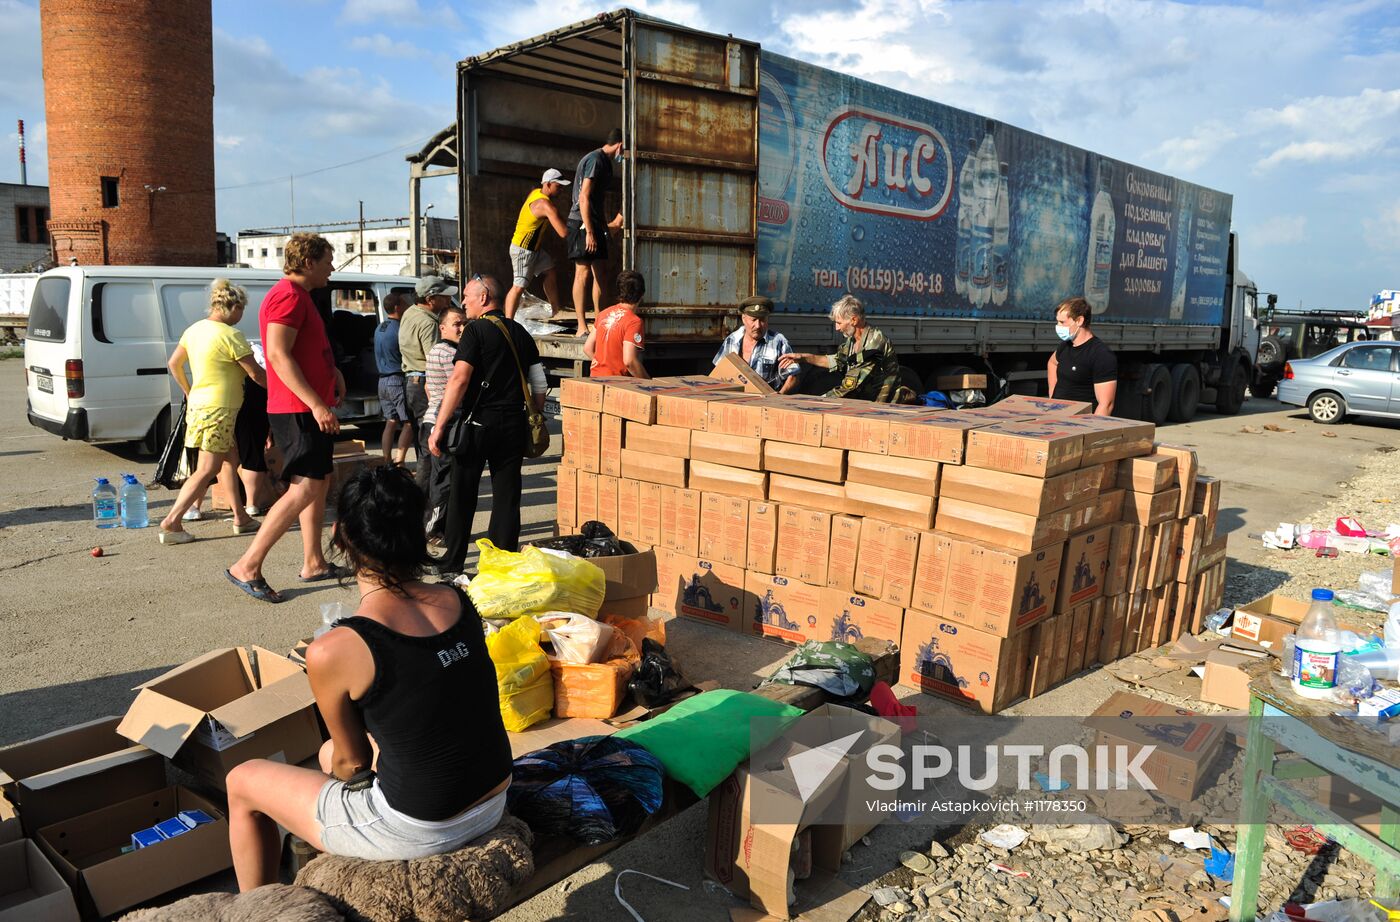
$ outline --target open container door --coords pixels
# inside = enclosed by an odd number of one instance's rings
[[[667,344],[706,343],[711,350],[727,331],[724,312],[752,293],[755,260],[758,141],[758,44],[701,32],[637,16],[626,21],[626,79],[623,110],[628,169],[624,171],[625,265],[641,271],[646,279],[648,330],[662,331]]]

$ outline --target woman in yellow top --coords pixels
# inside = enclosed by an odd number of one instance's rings
[[[197,321],[184,332],[167,366],[186,396],[186,447],[199,449],[197,467],[183,485],[174,504],[160,524],[159,539],[163,545],[185,544],[196,539],[182,528],[182,516],[216,477],[228,497],[238,497],[237,456],[234,432],[235,422],[243,400],[245,376],[266,387],[265,373],[255,360],[251,344],[234,325],[242,319],[247,302],[246,292],[223,278],[212,282],[208,319]],[[232,502],[234,535],[255,532],[258,524],[248,515],[242,503]],[[192,372],[192,381],[184,374],[187,360]]]

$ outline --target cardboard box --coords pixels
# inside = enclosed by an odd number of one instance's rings
[[[799,644],[809,639],[826,639],[817,636],[818,614],[821,593],[825,589],[794,578],[781,575],[769,575],[748,571],[745,580],[745,613],[743,630],[754,635]]]
[[[971,540],[952,542],[948,581],[942,611],[945,617],[997,636],[1013,636],[1053,613],[1064,550],[1058,545],[1030,552],[1020,552]]]
[[[1179,520],[1171,519],[1158,525],[1154,543],[1153,560],[1149,573],[1148,586],[1154,590],[1159,588],[1171,580],[1176,570],[1176,554],[1181,532],[1181,524]]]
[[[138,695],[117,728],[118,733],[163,755],[207,783],[222,790],[228,770],[250,759],[278,756],[294,765],[316,754],[322,742],[312,693],[304,671],[285,657],[257,646],[215,650],[138,686]]]
[[[665,488],[657,484],[643,482],[638,484],[638,506],[639,510],[638,535],[640,542],[649,546],[662,545],[661,525],[662,511],[662,492]]]
[[[1068,651],[1067,676],[1077,675],[1084,670],[1087,651],[1087,645],[1089,630],[1089,623],[1092,618],[1094,602],[1076,607],[1070,614],[1071,630]]]
[[[1093,498],[1098,490],[1085,490],[1086,477],[1082,471],[1075,471],[1049,478],[1032,477],[975,467],[947,465],[942,469],[939,490],[940,497],[963,500],[974,504],[994,507],[1024,515],[1038,517]]]
[[[701,495],[701,519],[698,555],[702,558],[741,568],[747,567],[748,526],[750,501],[738,497],[706,492]]]
[[[603,411],[605,386],[609,383],[621,383],[632,379],[625,376],[603,376],[584,378],[566,377],[561,379],[560,390],[560,408],[574,408],[599,413]]]
[[[1151,453],[1155,428],[1152,423],[1106,416],[1081,415],[1070,417],[1060,417],[1055,420],[1068,431],[1080,432],[1084,437],[1081,459],[1081,467],[1117,462],[1122,459]]]
[[[624,478],[661,484],[676,487],[685,487],[687,483],[687,461],[683,458],[674,457],[639,451],[624,447],[621,453],[622,474]]]
[[[644,543],[641,538],[639,482],[632,480],[618,479],[618,519],[617,536],[622,540],[635,543]]]
[[[1121,521],[1123,507],[1127,491],[1119,489],[1113,489],[1102,493],[1090,503],[1089,512],[1084,523],[1084,528],[1091,529],[1112,525]]]
[[[847,460],[846,482],[865,484],[903,492],[934,497],[938,496],[940,463],[931,461],[857,452],[849,452]]]
[[[905,615],[900,648],[900,683],[925,693],[977,708],[986,713],[994,713],[1009,705],[1020,696],[1025,676],[1026,634],[1019,638],[1003,638],[911,609]]]
[[[84,914],[107,916],[232,867],[227,819],[214,804],[183,786],[172,786],[149,792],[41,829],[35,838],[41,851],[76,894]],[[124,854],[119,849],[128,844],[132,833],[172,818],[184,810],[201,810],[214,819],[169,840]]]
[[[739,436],[749,438],[759,438],[763,436],[765,398],[756,396],[734,396],[726,399],[710,401],[707,405],[707,431],[713,435]]]
[[[838,409],[840,404],[832,400],[830,407],[783,397],[769,399],[763,410],[763,435],[766,440],[815,448],[821,446],[823,429],[823,414],[826,409]]]
[[[1029,422],[1009,422],[974,430],[968,434],[966,463],[971,466],[995,469],[1028,476],[1049,477],[1079,468],[1084,435],[1058,426],[1054,421],[1033,421]]]
[[[1028,698],[1033,699],[1044,693],[1050,687],[1049,676],[1053,645],[1053,633],[1057,627],[1058,616],[1053,616],[1029,628],[1024,635],[1028,638],[1027,645],[1026,672],[1023,681],[1022,693]]]
[[[1025,413],[1038,416],[1072,416],[1092,413],[1092,405],[1087,402],[1065,400],[1017,395],[1013,395],[998,402],[995,406],[1001,410]]]
[[[0,802],[7,798],[15,804],[25,835],[32,836],[41,827],[83,813],[119,798],[162,787],[165,783],[164,761],[159,754],[144,746],[133,744],[117,732],[120,717],[104,717],[57,731],[0,749]]]
[[[4,794],[0,792],[0,845],[24,838],[24,831],[15,805]]]
[[[1213,538],[1209,521],[1207,520],[1202,529],[1205,542],[1202,546],[1196,562],[1195,572],[1199,573],[1226,562],[1227,540],[1227,535],[1218,535]]]
[[[1177,484],[1177,457],[1169,454],[1151,454],[1118,461],[1117,482],[1118,487],[1140,493],[1154,493],[1161,492]]]
[[[33,842],[19,840],[0,845],[0,922],[79,922],[79,914],[68,884]]]
[[[332,508],[338,498],[340,486],[361,472],[385,466],[387,462],[383,455],[377,452],[373,454],[362,454],[334,457],[327,492],[327,502]]]
[[[1087,669],[1101,662],[1099,657],[1105,625],[1109,614],[1109,598],[1101,597],[1093,602],[1090,607],[1091,613],[1088,632],[1085,642],[1085,653],[1084,668]]]
[[[807,713],[788,733],[738,767],[735,772],[710,794],[705,874],[739,898],[748,897],[755,910],[734,909],[735,918],[787,919],[790,915],[806,922],[846,922],[869,900],[869,894],[853,890],[838,878],[843,853],[879,823],[879,817],[863,809],[863,801],[877,794],[864,782],[866,753],[874,745],[898,743],[900,731],[897,724],[830,703]],[[791,767],[800,756],[833,740],[857,739],[835,762],[816,786],[809,790],[793,776]],[[805,830],[810,841],[812,873],[789,889],[797,838]]]
[[[841,514],[853,513],[846,499],[846,489],[844,485],[774,473],[769,475],[768,499],[774,503],[802,505],[812,508],[818,508]]]
[[[620,453],[623,446],[625,420],[609,415],[603,415],[600,420],[599,474],[615,477],[621,477],[621,466]]]
[[[1168,583],[1153,591],[1153,618],[1151,634],[1142,648],[1149,649],[1158,647],[1169,641],[1169,631],[1176,612],[1175,592],[1177,583]]]
[[[633,422],[625,422],[624,437],[622,448],[632,451],[683,459],[691,457],[691,449],[692,431],[684,428],[655,425],[646,425]]]
[[[845,590],[827,587],[821,593],[818,620],[813,639],[842,641],[848,643],[854,643],[861,639],[870,637],[888,640],[896,644],[900,642],[904,612],[903,608]]]
[[[847,480],[845,487],[845,512],[919,529],[927,529],[933,526],[936,501],[933,496],[906,492]]]
[[[714,392],[740,393],[740,386],[731,383],[710,378],[677,376],[647,380],[628,378],[609,382],[605,388],[603,406],[604,412],[629,420],[649,425],[656,422],[656,401],[658,395],[667,393]]]
[[[1159,443],[1154,446],[1154,452],[1175,457],[1177,461],[1176,485],[1181,491],[1176,518],[1185,518],[1193,513],[1196,484],[1199,468],[1198,458],[1194,449],[1184,446]]]
[[[1178,582],[1189,582],[1196,572],[1196,564],[1199,559],[1204,542],[1205,522],[1205,515],[1192,515],[1181,520],[1175,547],[1173,579]]]
[[[854,591],[863,520],[854,516],[839,515],[832,516],[826,587],[850,592]],[[879,524],[872,521],[871,526]],[[891,638],[897,642],[898,637]]]
[[[1171,519],[1175,516],[1180,496],[1178,488],[1172,487],[1166,490],[1155,493],[1145,493],[1130,491],[1125,494],[1123,506],[1123,521],[1140,525],[1154,525]]]
[[[875,520],[866,520],[861,530],[856,570],[853,579],[853,589],[861,594],[905,608],[910,607],[918,561],[921,531]]]
[[[708,424],[708,402],[718,399],[727,399],[738,395],[733,391],[682,391],[678,392],[664,392],[656,395],[656,423],[663,426],[684,428],[695,431],[706,431]]]
[[[762,439],[707,432],[692,433],[690,440],[690,457],[694,460],[757,472],[765,470],[763,444]]]
[[[576,506],[576,513],[579,527],[598,518],[598,474],[580,470],[577,475]]]
[[[1191,508],[1192,512],[1206,515],[1206,541],[1210,542],[1216,536],[1222,484],[1219,479],[1199,474],[1196,479],[1196,488]]]
[[[888,454],[891,425],[945,412],[924,408],[850,401],[856,406],[829,411],[824,414],[822,447],[839,448],[868,453]]]
[[[920,534],[918,553],[910,599],[910,607],[930,614],[941,615],[945,600],[950,560],[955,538],[949,535],[936,532],[924,532]]]
[[[1250,696],[1249,691],[1250,680],[1243,667],[1254,661],[1254,657],[1217,650],[1208,654],[1205,662],[1200,695],[1201,700],[1233,709],[1243,711],[1248,709]]]
[[[590,562],[602,569],[606,579],[605,602],[635,598],[653,593],[658,587],[658,564],[657,551],[645,550],[637,553],[606,557],[591,558]]]
[[[846,480],[846,454],[845,450],[816,447],[803,444],[791,444],[779,441],[764,440],[763,463],[765,470],[797,477],[840,484]]]
[[[1073,612],[1066,612],[1055,616],[1056,628],[1051,650],[1049,683],[1052,687],[1064,681],[1069,675],[1069,650],[1073,629]]]
[[[1102,527],[1070,538],[1065,547],[1058,592],[1055,604],[1055,612],[1066,612],[1092,601],[1102,595],[1111,548],[1112,527]]]
[[[1065,517],[1060,512],[1038,517],[1029,516],[958,500],[943,498],[938,503],[935,529],[939,531],[972,538],[1022,551],[1027,551],[1064,542],[1068,537]]]
[[[962,465],[965,458],[967,434],[975,429],[1010,421],[1023,421],[1030,418],[1027,414],[1005,411],[993,407],[953,411],[934,412],[913,418],[892,420],[889,425],[888,454],[934,461],[951,465]]]
[[[601,418],[599,413],[581,409],[565,408],[562,412],[563,454],[570,464],[581,470],[596,473],[600,472],[601,458]]]
[[[771,396],[776,393],[763,377],[758,374],[739,354],[729,353],[721,358],[710,373],[710,377],[720,380],[741,383],[746,393]]]
[[[574,534],[579,524],[577,516],[577,469],[560,464],[557,470],[556,479],[557,488],[556,509],[556,520],[561,534]]]
[[[688,485],[691,490],[719,492],[751,500],[766,500],[769,474],[759,471],[725,466],[697,460],[691,460]]]
[[[1102,633],[1097,656],[1098,662],[1106,664],[1116,661],[1120,656],[1124,633],[1126,629],[1131,597],[1127,594],[1115,594],[1107,599]]]
[[[1133,562],[1132,554],[1136,527],[1125,523],[1111,525],[1111,532],[1109,558],[1104,580],[1103,595],[1108,596],[1117,595],[1125,591],[1131,573]]]
[[[610,528],[616,534],[620,531],[620,525],[618,509],[619,493],[619,478],[599,474],[597,478],[597,510],[596,519]]]
[[[742,569],[689,555],[680,554],[667,550],[657,552],[658,588],[652,598],[652,606],[675,615],[737,631],[745,630],[742,623],[745,611],[744,573]]]
[[[1182,800],[1192,800],[1206,784],[1214,780],[1206,775],[1206,770],[1219,750],[1224,734],[1219,723],[1202,719],[1195,713],[1128,692],[1115,692],[1091,717],[1096,729],[1096,745],[1111,746],[1127,745],[1129,758],[1135,757],[1145,745],[1154,747],[1153,752],[1143,761],[1141,770],[1155,785],[1159,794]]]
[[[778,514],[779,507],[775,503],[750,501],[748,512],[748,534],[745,557],[747,570],[770,574],[775,570],[776,558]]]
[[[977,374],[939,376],[934,379],[933,388],[942,391],[970,390],[983,389],[989,385],[987,375]]]
[[[785,505],[780,507],[777,540],[776,574],[824,588],[827,583],[832,521],[832,513],[795,506]]]
[[[663,487],[660,494],[661,504],[661,545],[680,554],[691,557],[697,556],[700,524],[700,491],[670,487]]]

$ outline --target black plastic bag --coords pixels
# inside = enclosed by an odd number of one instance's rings
[[[635,546],[628,542],[620,541],[608,526],[598,521],[587,521],[581,528],[579,534],[559,537],[536,542],[536,546],[565,552],[581,558],[591,558],[617,556],[637,553]]]
[[[649,709],[669,703],[679,693],[690,687],[690,683],[680,673],[663,645],[648,637],[643,639],[641,659],[632,679],[628,682],[628,688],[638,705]]]
[[[181,404],[177,418],[172,408],[172,422],[170,435],[159,457],[153,479],[148,486],[160,485],[172,490],[179,490],[194,466],[194,460],[189,456],[193,449],[185,449],[184,442],[187,428],[185,405]]]

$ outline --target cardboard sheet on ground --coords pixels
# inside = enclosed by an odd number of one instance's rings
[[[617,728],[600,720],[589,718],[551,718],[519,732],[509,733],[513,759],[547,747],[555,743],[590,736],[610,736]]]

